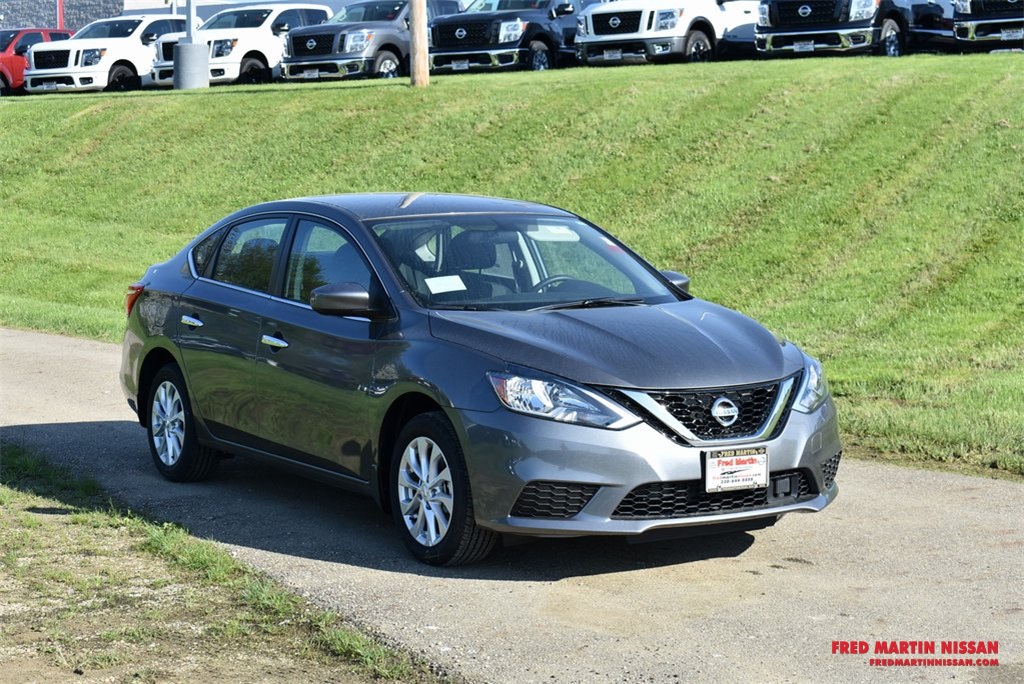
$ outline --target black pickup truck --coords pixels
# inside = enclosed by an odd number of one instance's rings
[[[762,0],[755,35],[755,44],[759,53],[768,55],[823,52],[870,51],[898,57],[913,48],[965,50],[1024,49],[1024,0],[852,0]]]
[[[574,43],[577,23],[576,16],[582,8],[581,0],[475,0],[459,15],[438,17],[431,23],[428,35],[430,40],[430,64],[432,72],[449,72],[522,68],[543,70],[575,62]]]

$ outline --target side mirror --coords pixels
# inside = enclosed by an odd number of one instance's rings
[[[272,26],[272,31],[275,35],[279,35],[287,33],[290,29],[290,26],[286,23],[277,23]]]
[[[689,277],[680,273],[666,270],[660,273],[676,288],[684,292],[689,293],[690,281]]]
[[[141,38],[141,42],[145,45],[150,45],[155,42],[156,42],[158,38],[158,34],[154,32],[149,33],[145,33]]]
[[[552,18],[570,15],[575,12],[574,6],[569,3],[564,3],[555,6],[552,10]]]
[[[344,283],[325,285],[314,289],[311,294],[310,304],[314,311],[327,315],[350,316],[357,316],[375,319],[382,318],[384,314],[379,307],[374,306],[369,293],[364,287],[356,283]]]
[[[24,57],[27,53],[31,45],[27,45],[23,45],[16,47],[14,55]]]

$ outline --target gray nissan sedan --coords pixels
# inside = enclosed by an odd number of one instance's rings
[[[208,477],[226,453],[264,458],[375,499],[391,513],[410,552],[426,563],[450,566],[484,559],[501,534],[539,536],[628,535],[637,539],[768,527],[786,512],[821,510],[834,499],[841,448],[834,405],[819,362],[739,313],[691,296],[685,275],[658,271],[609,234],[569,211],[520,201],[438,194],[370,194],[307,198],[265,203],[236,212],[209,228],[169,261],[153,266],[128,290],[121,381],[129,403],[146,429],[155,466],[168,480],[190,481]]]

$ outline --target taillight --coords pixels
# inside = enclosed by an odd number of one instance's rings
[[[129,286],[125,298],[126,315],[130,316],[133,309],[137,301],[142,294],[145,288],[141,282],[136,282]]]

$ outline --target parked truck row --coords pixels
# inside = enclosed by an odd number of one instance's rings
[[[465,7],[457,0],[427,0],[430,69],[436,73],[524,68],[540,70],[575,64],[607,65],[678,60],[696,62],[738,55],[780,56],[836,52],[872,52],[896,57],[912,50],[1024,50],[1024,0],[684,0],[473,0]],[[364,76],[393,77],[409,72],[409,8],[406,0],[354,0],[333,16],[324,4],[279,3],[228,8],[216,14],[196,30],[194,39],[209,47],[209,79],[211,83],[262,83],[273,79],[314,80]],[[73,36],[47,28],[0,31],[0,95],[22,87],[29,92],[73,90],[128,90],[151,84],[169,86],[173,83],[175,46],[184,39],[187,19],[177,14],[121,16],[91,23]]]

